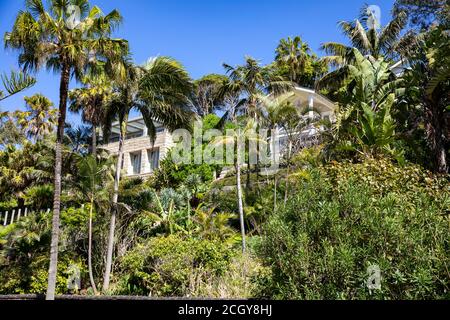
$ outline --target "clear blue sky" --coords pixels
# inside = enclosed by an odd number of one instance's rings
[[[183,63],[194,79],[209,73],[223,73],[222,62],[234,65],[242,62],[244,55],[250,55],[258,59],[263,63],[269,63],[273,60],[275,47],[282,37],[300,35],[318,55],[323,55],[318,50],[321,43],[329,41],[345,42],[336,25],[338,21],[355,19],[358,15],[361,7],[366,3],[381,6],[383,24],[390,20],[390,13],[394,0],[213,0],[91,0],[91,4],[97,5],[106,13],[115,8],[119,10],[124,18],[123,24],[117,32],[117,36],[128,39],[136,63],[141,63],[155,55],[169,55]],[[12,98],[2,102],[1,111],[15,110],[23,108],[23,97],[39,93],[46,95],[57,105],[59,80],[57,76],[44,70],[37,75],[38,82],[36,86]],[[0,0],[0,36],[11,29],[17,13],[25,5],[23,0]],[[0,49],[0,73],[18,68],[16,51],[4,50],[2,45]],[[70,114],[68,122],[79,124],[79,117]],[[73,81],[71,87],[78,86]]]

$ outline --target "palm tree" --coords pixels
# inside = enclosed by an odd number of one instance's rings
[[[47,98],[41,94],[37,94],[31,97],[25,97],[26,107],[27,111],[23,112],[18,111],[14,113],[17,123],[25,132],[29,138],[34,138],[35,141],[40,140],[53,132],[57,122],[57,110],[53,108],[53,103]]]
[[[79,126],[75,128],[71,127],[72,126],[67,126],[65,130],[65,140],[66,140],[65,144],[70,148],[72,153],[84,155],[89,153],[89,144],[92,140],[90,136],[91,134],[91,128],[84,126]]]
[[[233,164],[235,168],[236,174],[237,201],[240,223],[242,242],[242,250],[244,254],[246,251],[246,245],[245,220],[243,206],[243,196],[241,182],[241,168],[244,156],[244,150],[242,150],[246,141],[250,141],[258,143],[267,143],[256,134],[256,123],[253,119],[249,119],[246,125],[243,129],[238,127],[236,122],[235,124],[237,129],[230,132],[228,130],[226,135],[215,138],[211,143],[212,145],[217,146],[231,145],[234,149],[234,155]]]
[[[6,90],[7,94],[5,95],[4,91],[0,90],[0,101],[4,100],[30,87],[34,85],[36,82],[35,78],[32,77],[21,72],[17,72],[11,71],[11,73],[9,76],[3,75],[1,76],[1,80],[3,84],[4,89]]]
[[[190,103],[189,98],[192,94],[193,86],[192,81],[182,65],[172,58],[166,57],[151,58],[143,67],[136,66],[128,61],[126,71],[127,75],[124,81],[118,82],[113,93],[103,128],[104,140],[108,141],[111,130],[112,121],[118,118],[120,129],[118,154],[117,158],[113,197],[112,201],[113,207],[117,206],[122,163],[124,142],[127,132],[127,122],[130,111],[134,108],[141,113],[148,129],[149,137],[153,144],[156,138],[156,129],[154,121],[161,123],[170,130],[186,127],[190,127],[190,122],[194,114],[188,107]],[[116,217],[116,208],[113,208],[111,215],[106,264],[103,287],[104,291],[108,290],[109,286],[113,252]]]
[[[307,129],[316,126],[319,122],[320,116],[320,112],[315,109],[312,110],[306,107],[301,109],[292,104],[293,93],[289,93],[276,97],[260,96],[261,106],[261,114],[262,122],[270,131],[279,130],[286,135],[287,145],[287,151],[284,156],[285,156],[287,167],[286,183],[284,199],[285,205],[287,201],[289,186],[289,177],[291,169],[291,159],[294,152],[294,146],[296,142],[301,142],[303,132]],[[276,179],[275,181],[275,191],[276,189]],[[276,204],[274,202],[274,208],[276,208]],[[301,143],[299,147],[302,147]]]
[[[283,75],[292,82],[302,86],[309,87],[313,86],[317,78],[322,75],[327,71],[327,65],[314,54],[312,54],[309,45],[298,36],[293,38],[289,37],[286,39],[281,39],[279,44],[276,49],[276,55],[274,64],[279,73]]]
[[[92,228],[94,207],[99,208],[105,208],[105,203],[109,203],[109,193],[105,186],[108,182],[114,180],[111,174],[112,164],[107,158],[106,161],[99,162],[92,155],[81,158],[78,162],[79,179],[76,183],[75,186],[79,193],[79,197],[88,201],[89,205],[88,243],[88,268],[91,285],[95,294],[97,294],[97,289],[94,278],[92,266]]]
[[[101,60],[106,62],[111,70],[121,70],[117,63],[124,53],[128,51],[128,43],[123,40],[110,38],[111,33],[120,22],[122,16],[115,10],[104,16],[98,7],[90,7],[88,0],[51,1],[47,10],[41,0],[29,0],[25,2],[26,10],[20,11],[15,21],[12,31],[5,34],[5,46],[20,51],[19,62],[24,70],[37,71],[44,63],[47,69],[60,73],[59,115],[55,150],[54,203],[52,225],[52,237],[47,294],[46,298],[53,301],[55,294],[59,236],[62,154],[62,149],[70,76],[75,73],[78,77],[91,61]],[[73,5],[78,6],[80,13],[80,22],[75,26],[68,22],[71,17],[69,11]]]
[[[369,20],[373,22],[376,18],[366,4],[361,10],[360,18],[353,21],[342,21],[338,24],[344,35],[349,38],[351,45],[349,46],[344,44],[333,42],[328,42],[321,45],[321,49],[325,51],[329,56],[324,59],[335,65],[344,65],[350,63],[354,60],[353,52],[352,48],[357,48],[363,55],[372,57],[377,59],[383,56],[393,58],[400,47],[402,42],[400,41],[401,33],[407,23],[407,14],[404,12],[400,12],[395,16],[391,22],[382,28],[378,28],[377,23],[368,23]]]
[[[73,90],[68,94],[71,101],[70,111],[77,113],[81,111],[82,113],[82,118],[83,122],[91,124],[92,127],[91,152],[95,159],[97,155],[97,129],[103,122],[103,118],[105,115],[105,105],[109,96],[111,93],[112,89],[110,85],[110,79],[107,78],[103,73],[101,76],[84,76],[81,81],[85,86],[84,88],[80,88]]]
[[[221,91],[222,95],[231,92],[238,92],[242,97],[245,108],[245,113],[256,120],[258,114],[257,109],[258,97],[269,92],[280,93],[287,91],[293,87],[292,83],[275,74],[270,67],[265,67],[260,65],[259,61],[251,57],[246,56],[244,65],[234,67],[227,64],[223,65],[229,78],[229,81],[225,83]]]
[[[235,112],[241,110],[246,114],[251,117],[258,123],[258,118],[259,114],[258,107],[258,97],[268,93],[279,94],[293,88],[292,82],[286,80],[281,76],[276,74],[271,67],[265,67],[260,65],[259,61],[251,57],[247,56],[244,65],[233,67],[226,64],[223,65],[228,75],[229,79],[222,87],[219,94],[223,97],[227,95],[234,97],[239,97],[239,102],[232,105],[232,110],[227,110],[222,118],[225,119],[231,115],[230,111]],[[250,190],[251,186],[250,181],[250,163],[248,158],[247,167],[247,174],[246,189]],[[222,119],[221,124],[225,122]]]

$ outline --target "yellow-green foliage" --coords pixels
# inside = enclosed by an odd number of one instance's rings
[[[423,193],[435,197],[441,197],[445,195],[450,195],[450,181],[448,176],[437,176],[415,164],[407,164],[404,166],[398,166],[388,159],[377,159],[369,158],[362,162],[354,164],[349,162],[333,162],[322,167],[322,170],[328,180],[334,184],[338,188],[341,184],[352,180],[365,183],[373,189],[374,193],[384,195],[392,192],[404,194],[410,194]]]

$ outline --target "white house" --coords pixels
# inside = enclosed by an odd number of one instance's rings
[[[152,174],[153,171],[158,168],[160,162],[174,145],[171,133],[160,124],[156,124],[157,130],[156,142],[152,145],[147,134],[147,129],[142,117],[138,117],[129,120],[127,126],[127,135],[124,146],[124,168],[126,176],[146,177]],[[296,87],[294,91],[294,95],[290,98],[295,106],[304,110],[308,108],[319,112],[322,118],[327,118],[333,122],[334,118],[335,104],[323,96],[310,89],[300,87]],[[112,133],[110,143],[100,147],[105,150],[112,154],[118,154],[119,124],[117,121],[112,127]],[[316,128],[311,128],[301,134],[307,136],[312,136],[317,134]]]

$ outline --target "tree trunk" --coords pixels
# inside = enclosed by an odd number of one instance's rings
[[[55,295],[57,272],[58,250],[60,226],[60,204],[61,188],[62,154],[62,148],[66,115],[67,101],[70,76],[70,68],[67,63],[63,63],[60,84],[59,116],[58,121],[57,136],[55,148],[55,164],[54,187],[53,212],[52,225],[50,252],[50,262],[48,274],[48,284],[46,296],[47,300],[55,300]]]
[[[290,166],[291,151],[292,147],[292,143],[293,142],[289,141],[288,151],[287,168],[286,181],[285,186],[284,205],[285,207],[287,203],[289,184]]]
[[[239,156],[235,166],[236,170],[236,182],[237,188],[238,206],[240,222],[241,233],[242,239],[242,251],[244,254],[246,250],[245,229],[244,215],[243,208],[242,190],[241,185],[241,176],[240,171]]]
[[[430,99],[427,99],[428,109],[429,126],[431,127],[428,131],[432,133],[429,136],[431,144],[431,148],[433,153],[435,172],[444,174],[448,172],[448,169],[445,144],[444,137],[444,132],[445,124],[444,115],[440,108],[439,103],[440,96],[437,89],[436,92]]]
[[[88,241],[88,268],[90,281],[95,295],[97,295],[97,290],[93,274],[92,263],[92,230],[93,210],[94,203],[93,199],[91,199],[89,216],[89,220]]]
[[[123,160],[123,154],[124,142],[126,134],[127,120],[127,115],[122,121],[120,125],[120,130],[119,145],[118,156],[116,164],[116,170],[114,184],[114,190],[112,202],[112,208],[110,225],[108,241],[107,254],[106,264],[104,277],[103,288],[104,292],[108,290],[109,288],[111,271],[112,267],[112,260],[114,244],[114,238],[116,219],[118,198],[119,192],[119,185],[121,176],[121,172]]]
[[[251,180],[250,159],[250,154],[247,160],[247,166],[246,183],[246,188],[247,196],[250,190],[251,192]]]
[[[276,213],[277,205],[277,180],[276,175],[275,173],[274,182],[274,213]]]
[[[92,142],[91,149],[92,155],[96,161],[97,159],[97,126],[93,124],[92,127]]]

